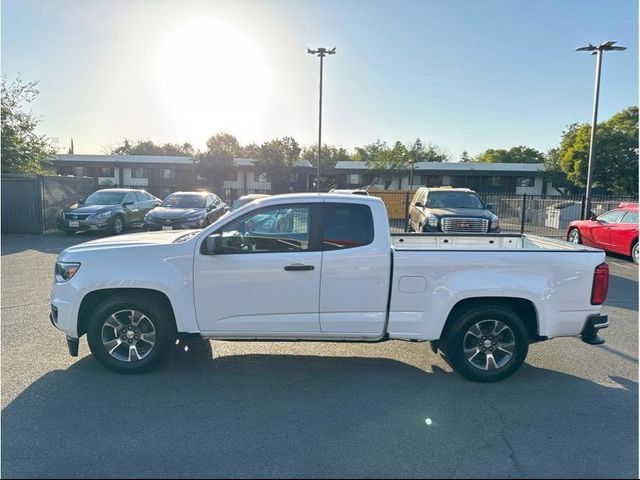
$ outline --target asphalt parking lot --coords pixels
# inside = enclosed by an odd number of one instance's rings
[[[509,379],[497,384],[474,384],[454,374],[440,357],[432,353],[427,343],[386,342],[381,344],[263,343],[191,341],[188,353],[177,347],[163,367],[147,375],[125,376],[107,372],[91,356],[83,338],[79,358],[68,357],[64,336],[50,325],[48,300],[55,256],[65,247],[94,237],[90,235],[2,236],[2,477],[362,477],[561,477],[565,478],[638,477],[638,268],[624,257],[608,256],[612,277],[606,307],[612,325],[603,333],[608,343],[595,348],[575,339],[557,339],[532,346],[525,366]]]

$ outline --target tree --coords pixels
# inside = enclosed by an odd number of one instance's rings
[[[321,157],[321,168],[334,168],[338,161],[350,161],[354,159],[352,157],[345,148],[325,145],[322,146]],[[303,149],[300,155],[301,159],[307,160],[315,167],[317,166],[318,154],[318,149],[316,144]]]
[[[291,137],[282,137],[284,138],[271,140],[261,145],[256,160],[256,164],[264,168],[269,178],[273,190],[278,191],[283,191],[290,185],[290,178],[291,168],[300,157],[301,149],[298,143]]]
[[[392,149],[384,142],[378,140],[373,144],[367,145],[355,153],[360,157],[365,158],[365,161],[376,177],[382,180],[384,185],[384,189],[387,190],[395,178],[400,178],[410,167],[410,156],[408,151],[402,142],[396,141]]]
[[[430,143],[425,151],[424,156],[424,161],[429,162],[440,162],[438,163],[447,162],[450,160],[450,156],[448,152],[443,148],[436,145]]]
[[[197,174],[207,180],[207,182],[211,189],[216,190],[222,189],[224,185],[224,180],[229,178],[236,168],[234,164],[234,158],[227,152],[220,149],[210,150],[196,154],[196,170]]]
[[[626,109],[616,114],[608,120],[599,124],[596,133],[596,146],[594,158],[593,186],[602,188],[616,195],[634,195],[638,193],[638,156],[639,152],[638,133],[638,107],[634,106]],[[580,187],[586,187],[591,128],[589,124],[571,124],[563,133],[559,151],[559,162],[562,169],[573,184]]]
[[[466,150],[464,150],[461,155],[460,158],[460,162],[464,163],[468,163],[473,161],[472,157],[470,157],[470,156]]]
[[[243,151],[236,137],[230,134],[223,132],[211,136],[206,143],[208,152],[225,152],[234,157],[242,157]]]
[[[55,153],[54,147],[48,137],[36,133],[36,129],[39,122],[30,111],[24,109],[35,99],[39,92],[36,88],[38,81],[24,82],[20,76],[12,84],[7,84],[6,77],[2,75],[1,84],[1,153],[1,173],[40,174],[47,168],[51,166],[51,160]]]
[[[122,144],[114,148],[110,148],[110,155],[139,155],[162,156],[193,156],[195,153],[192,145],[188,143],[180,145],[167,143],[163,145],[156,145],[152,140],[138,141],[133,144],[125,137]]]
[[[544,163],[544,155],[536,149],[524,146],[516,146],[508,150],[502,149],[489,149],[477,156],[475,161],[485,163]]]

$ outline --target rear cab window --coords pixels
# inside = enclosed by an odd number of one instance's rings
[[[324,208],[323,231],[323,250],[338,250],[359,247],[371,244],[374,239],[374,228],[372,212],[370,207],[364,204],[350,203],[325,203]]]

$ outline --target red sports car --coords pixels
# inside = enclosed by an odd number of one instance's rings
[[[601,215],[595,220],[581,220],[571,222],[568,226],[566,236],[567,241],[603,249],[603,250],[630,256],[636,264],[639,260],[638,243],[638,232],[639,204],[635,203],[623,202],[616,208]]]

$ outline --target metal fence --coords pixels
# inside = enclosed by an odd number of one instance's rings
[[[558,238],[564,237],[568,223],[581,218],[585,200],[584,196],[574,196],[518,195],[510,193],[488,193],[478,192],[478,194],[489,208],[500,220],[501,231],[505,233],[525,233]],[[409,207],[414,191],[369,190],[370,195],[381,198],[385,204],[388,213],[390,225],[393,232],[406,232]],[[593,215],[599,215],[618,206],[622,202],[637,202],[637,197],[609,196],[592,197],[591,211]],[[295,193],[293,192],[278,192],[266,190],[225,188],[227,189],[210,189],[230,205],[241,196],[251,194]],[[143,188],[161,199],[178,190],[176,187],[166,186],[157,187],[123,186],[125,188]],[[206,190],[201,185],[190,190]]]
[[[61,210],[66,207],[96,190],[97,184],[96,180],[91,177],[35,176],[25,175],[6,175],[2,174],[2,233],[31,233],[40,234],[55,231],[57,217]]]

